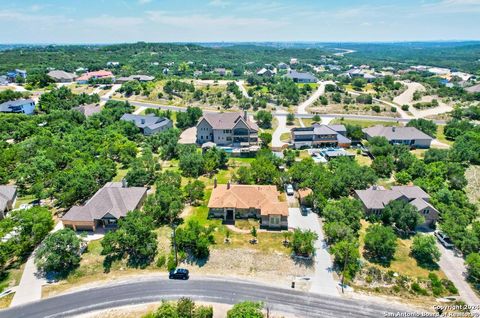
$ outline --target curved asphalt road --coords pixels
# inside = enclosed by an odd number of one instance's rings
[[[329,118],[342,118],[349,119],[366,120],[394,122],[400,122],[407,123],[412,119],[406,118],[387,117],[381,116],[362,115],[340,114],[318,114],[322,117]],[[166,110],[169,109],[173,111],[178,111],[183,112],[187,110],[187,107],[182,107],[169,105],[165,105],[149,103],[133,101],[129,101],[130,104],[137,107],[154,108]],[[312,118],[315,114],[300,114],[296,113],[294,117],[301,118]],[[289,114],[286,112],[274,112],[273,115],[278,116],[286,116]],[[434,120],[435,123],[442,125],[446,124],[446,120]],[[203,113],[217,113],[220,111],[208,110],[204,110]]]
[[[72,317],[89,312],[130,305],[154,302],[182,297],[189,297],[195,300],[218,303],[233,304],[245,300],[262,301],[272,310],[296,315],[300,317],[321,317],[325,318],[358,317],[383,317],[386,312],[395,312],[405,310],[405,308],[391,307],[363,301],[357,301],[302,292],[241,281],[229,281],[207,278],[198,279],[194,278],[188,281],[172,281],[165,278],[152,278],[147,280],[138,280],[80,291],[50,298],[0,311],[0,318],[39,318]]]

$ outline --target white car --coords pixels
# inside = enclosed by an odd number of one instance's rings
[[[294,195],[294,190],[292,185],[291,184],[287,184],[289,185],[286,185],[286,191],[287,195],[291,196]]]
[[[442,245],[446,248],[453,248],[454,246],[450,239],[447,235],[440,231],[435,231],[434,234]]]

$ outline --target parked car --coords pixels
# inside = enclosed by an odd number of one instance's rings
[[[304,216],[306,216],[313,211],[312,210],[310,207],[302,206],[301,209],[301,214]]]
[[[292,185],[291,184],[287,184],[286,187],[286,191],[287,195],[291,196],[294,195],[294,190]]]
[[[185,280],[189,279],[189,271],[186,269],[180,268],[176,268],[178,269],[171,270],[169,273],[169,279],[180,279]]]
[[[442,245],[446,248],[453,248],[454,246],[450,239],[447,235],[440,231],[435,231],[434,234]]]

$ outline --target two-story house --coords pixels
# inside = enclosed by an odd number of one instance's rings
[[[339,147],[348,148],[351,144],[351,140],[346,137],[346,129],[344,125],[331,125],[315,124],[309,127],[295,128],[291,130],[293,144],[295,148],[316,147]]]
[[[258,145],[258,126],[248,118],[248,113],[245,111],[243,115],[237,112],[233,113],[205,113],[202,118],[200,118],[196,128],[197,128],[197,134],[196,138],[197,144],[201,145],[208,142],[212,142],[219,146],[250,147],[248,146]]]

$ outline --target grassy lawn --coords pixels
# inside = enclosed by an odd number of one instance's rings
[[[16,286],[19,284],[25,265],[25,263],[17,265],[12,265],[12,268],[7,269],[4,274],[0,279],[0,292],[1,292],[11,287]],[[13,298],[14,293],[13,293],[1,298],[0,299],[0,308],[8,308]]]
[[[0,309],[8,308],[10,306],[11,302],[13,299],[15,293],[12,293],[8,295],[1,298],[0,299]]]
[[[115,177],[114,177],[112,181],[114,182],[118,182],[122,181],[122,180],[126,175],[128,171],[128,169],[123,169],[117,168],[117,173]]]
[[[332,124],[348,124],[362,126],[360,127],[365,128],[377,125],[390,126],[400,126],[400,122],[388,121],[383,121],[367,120],[347,119],[334,119],[329,123]]]
[[[433,272],[441,278],[446,278],[445,274],[441,271],[437,270],[431,271],[427,269],[418,266],[416,260],[410,256],[410,252],[413,239],[403,239],[397,238],[397,246],[396,251],[394,257],[389,267],[383,267],[365,260],[366,264],[373,266],[386,270],[391,270],[398,273],[398,274],[413,277],[418,277],[427,278],[429,273]],[[362,227],[360,231],[360,239],[359,237],[360,245],[360,250],[361,256],[363,259],[364,242],[366,230],[370,224],[369,222],[362,220]]]
[[[287,132],[286,133],[282,133],[280,137],[280,139],[282,142],[286,142],[290,141],[291,137],[291,133]]]
[[[423,159],[426,151],[428,150],[424,149],[414,149],[416,150],[411,150],[411,153],[415,155],[418,159]]]
[[[313,91],[317,90],[318,86],[318,84],[316,83],[297,83],[297,87],[301,89],[302,88],[306,85],[308,85],[312,88],[312,92]]]
[[[438,124],[437,129],[436,139],[441,142],[445,144],[452,145],[453,145],[453,141],[447,140],[445,135],[444,134],[445,125],[439,125]]]
[[[18,197],[15,203],[15,208],[19,208],[22,204],[29,204],[35,200],[35,196],[33,195],[24,195],[26,196]]]

